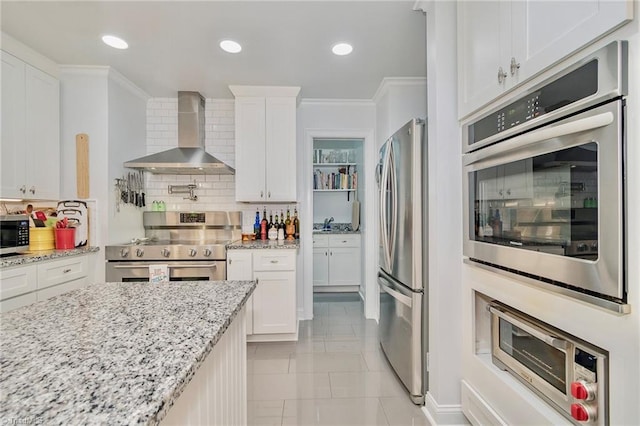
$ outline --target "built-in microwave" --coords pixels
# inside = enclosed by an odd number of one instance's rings
[[[523,95],[463,126],[465,212],[463,252],[469,263],[519,277],[538,285],[620,312],[628,312],[625,272],[625,117],[627,85],[627,42],[617,41],[580,60],[553,77],[527,90]]]
[[[494,301],[489,306],[491,321],[492,361],[498,367],[511,373],[575,424],[604,425],[609,424],[608,411],[609,400],[608,393],[608,352],[512,308]]]
[[[29,219],[27,215],[2,215],[0,218],[0,255],[5,255],[19,253],[28,250],[29,246]]]

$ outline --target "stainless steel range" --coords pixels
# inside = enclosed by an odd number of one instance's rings
[[[210,212],[143,212],[143,224],[145,231],[145,239],[135,239],[128,243],[106,247],[106,280],[110,282],[148,281],[150,266],[164,265],[168,267],[170,281],[226,280],[226,244],[241,239],[242,212],[208,211]]]

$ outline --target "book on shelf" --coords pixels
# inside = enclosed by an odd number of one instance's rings
[[[320,169],[316,169],[313,178],[313,190],[353,190],[357,189],[357,172],[355,171],[350,174],[346,173],[345,169],[339,169],[342,171],[338,173],[333,172],[331,173],[324,172]]]

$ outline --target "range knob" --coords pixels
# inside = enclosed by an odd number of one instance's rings
[[[597,242],[593,242],[591,245],[591,251],[596,252],[598,251],[598,244]]]
[[[587,244],[583,243],[581,243],[577,245],[577,251],[579,252],[583,252],[588,250],[588,248]]]
[[[165,257],[169,257],[170,255],[170,250],[167,248],[163,248],[161,251],[161,255]]]
[[[136,256],[138,257],[142,257],[144,254],[144,250],[140,248],[136,249]]]
[[[573,418],[579,422],[585,422],[583,423],[589,422],[595,420],[596,416],[596,411],[595,407],[589,404],[575,403],[571,405],[571,414],[572,418]]]
[[[120,251],[120,256],[124,258],[126,258],[129,254],[129,249],[127,248],[122,248]]]
[[[197,250],[193,248],[191,248],[188,253],[190,257],[195,257],[197,253]]]
[[[209,248],[205,248],[207,249],[204,249],[203,253],[205,257],[207,257],[211,256],[212,252]]]
[[[578,400],[589,401],[595,399],[597,389],[596,384],[592,383],[588,383],[583,380],[579,380],[571,383],[571,394],[574,398]]]

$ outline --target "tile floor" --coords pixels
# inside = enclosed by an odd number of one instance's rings
[[[331,294],[321,293],[314,296],[314,320],[300,322],[299,342],[265,343],[248,343],[248,425],[430,425],[420,408],[412,404],[406,392],[392,371],[379,347],[377,339],[377,322],[364,319],[363,304],[358,295],[353,293]]]

